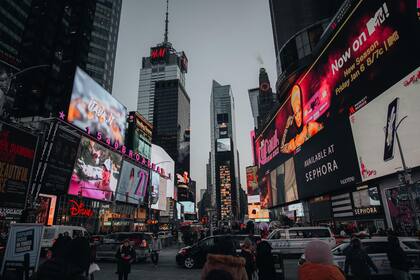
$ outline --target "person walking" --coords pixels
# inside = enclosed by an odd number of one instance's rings
[[[158,263],[159,257],[159,253],[161,249],[162,251],[162,245],[161,241],[158,237],[157,235],[154,235],[152,240],[151,247],[151,259],[154,266],[156,268]]]
[[[345,274],[348,276],[349,268],[353,276],[353,279],[358,280],[367,280],[371,279],[371,268],[378,274],[378,270],[377,268],[367,253],[363,250],[361,242],[359,238],[355,238],[351,240],[350,246],[350,250],[347,252],[345,262]]]
[[[247,238],[244,242],[243,247],[242,245],[241,255],[245,260],[246,262],[245,267],[247,274],[249,280],[252,280],[252,277],[254,272],[256,268],[256,264],[255,255],[253,251],[252,244],[251,240]]]
[[[395,280],[411,280],[412,278],[409,272],[410,262],[406,254],[401,247],[398,237],[393,235],[389,235],[388,238],[388,242],[387,255],[389,260],[393,275]]]
[[[275,268],[273,258],[271,245],[266,241],[260,241],[257,243],[256,256],[256,263],[258,270],[258,272],[259,280],[274,280],[276,276]]]
[[[125,239],[127,240],[124,240],[123,244],[119,246],[117,252],[116,251],[117,267],[118,279],[121,280],[126,280],[128,279],[128,275],[131,271],[131,264],[135,261],[136,257],[136,253],[134,247],[130,245],[129,239]]]
[[[319,240],[315,240],[310,242],[305,248],[304,255],[305,253],[305,263],[299,267],[298,274],[298,280],[345,280],[344,274],[337,266],[333,265],[333,257],[330,248],[328,244]]]

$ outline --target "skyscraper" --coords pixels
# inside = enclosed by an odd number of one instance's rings
[[[187,73],[188,67],[188,60],[184,52],[177,52],[168,40],[168,1],[167,4],[165,25],[165,33],[163,42],[150,49],[150,57],[142,57],[142,67],[140,71],[138,97],[137,111],[146,118],[149,122],[153,123],[154,112],[154,106],[155,84],[157,81],[170,80],[178,80],[182,87],[185,87],[185,73]]]
[[[239,172],[235,122],[235,111],[234,100],[230,85],[221,85],[214,80],[212,86],[210,111],[211,117],[210,123],[211,131],[211,167],[212,205],[216,207],[219,220],[230,220],[238,218],[239,210]]]
[[[116,53],[120,18],[122,0],[96,0],[96,5],[89,49],[88,59],[86,67],[86,72],[111,94],[112,91],[113,79]]]

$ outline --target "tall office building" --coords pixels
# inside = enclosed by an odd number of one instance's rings
[[[86,67],[86,72],[111,94],[112,91],[113,79],[116,53],[119,27],[121,11],[122,0],[96,0],[96,5],[89,49],[88,59]]]
[[[155,88],[155,83],[158,81],[171,80],[178,80],[182,87],[185,87],[185,73],[187,73],[188,67],[188,60],[184,52],[177,52],[168,40],[168,4],[167,4],[164,41],[161,43],[150,49],[150,57],[142,57],[142,67],[140,71],[138,97],[137,111],[146,118],[149,122],[153,123],[154,114]]]
[[[219,220],[233,220],[238,218],[239,212],[239,172],[235,122],[235,111],[234,100],[230,85],[221,85],[213,80],[210,105],[211,123],[210,122],[211,131],[211,166],[212,204],[217,210]]]
[[[156,81],[154,97],[154,112],[153,133],[152,142],[157,145],[161,146],[175,161],[175,171],[182,176],[185,171],[189,173],[190,167],[190,99],[183,86],[181,80],[175,79],[175,80]]]

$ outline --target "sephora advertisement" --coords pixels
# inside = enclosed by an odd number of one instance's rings
[[[37,142],[37,137],[20,129],[14,127],[0,121],[0,218],[6,218],[10,215],[13,216],[16,211],[15,209],[20,209],[24,208],[30,180]]]
[[[82,136],[77,155],[77,159],[72,174],[68,193],[71,195],[80,195],[88,198],[105,201],[111,201],[119,180],[122,157],[120,154],[114,152],[95,141]]]
[[[118,184],[116,196],[116,200],[119,201],[135,204],[143,203],[145,198],[148,184],[148,180],[149,174],[148,170],[139,167],[135,165],[128,161],[123,161],[120,177]]]
[[[67,117],[69,122],[97,138],[109,144],[119,143],[124,145],[125,128],[127,113],[127,109],[108,92],[103,88],[86,73],[79,68],[76,68],[72,94]]]
[[[371,101],[401,79],[418,67],[420,58],[417,54],[420,47],[417,40],[413,40],[413,35],[420,32],[420,23],[416,18],[416,13],[412,1],[407,0],[397,1],[371,0],[360,0],[343,21],[342,25],[337,27],[335,32],[315,57],[314,63],[297,79],[295,84],[292,88],[286,101],[279,109],[271,121],[257,138],[255,144],[260,178],[286,160],[295,153],[309,141],[318,141],[315,136],[328,127],[332,123],[339,122],[338,118],[343,115],[347,117]]]
[[[296,152],[294,159],[299,198],[303,199],[323,194],[340,189],[349,185],[353,185],[361,180],[357,165],[357,159],[348,118],[343,118],[340,122],[332,124],[319,133],[316,138],[310,140]]]
[[[50,155],[41,188],[42,193],[51,194],[63,194],[67,192],[74,165],[76,158],[80,140],[80,136],[69,131],[64,128],[60,127],[57,131],[52,149]]]
[[[401,144],[402,151],[407,167],[410,168],[420,166],[420,147],[419,143],[420,135],[420,111],[419,107],[420,103],[420,67],[419,67],[392,86],[381,95],[351,116],[350,120],[359,163],[360,173],[363,181],[369,180],[397,172],[403,170],[402,162],[396,138],[397,133]]]

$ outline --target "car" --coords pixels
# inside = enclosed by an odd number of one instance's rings
[[[144,261],[150,256],[150,252],[149,245],[152,240],[152,233],[134,232],[119,232],[110,234],[103,237],[103,241],[96,246],[96,260],[115,260],[115,255],[119,246],[121,245],[124,240],[128,239],[133,247],[134,246],[136,253],[136,262],[140,261]]]
[[[388,240],[387,237],[371,237],[373,238],[361,239],[362,245],[364,249],[372,259],[378,269],[378,273],[373,273],[374,276],[378,276],[380,278],[384,276],[390,276],[392,273],[389,261],[386,252],[388,244]],[[399,237],[401,247],[406,253],[411,262],[410,273],[417,278],[420,277],[420,240],[415,238],[405,237]],[[339,245],[332,249],[333,258],[333,262],[344,271],[346,254],[350,248],[350,240],[346,239]],[[305,257],[303,254],[298,262],[301,266],[305,261]]]
[[[184,247],[177,253],[176,257],[176,261],[178,265],[190,269],[196,267],[198,268],[203,266],[207,258],[207,254],[213,252],[218,243],[225,239],[230,238],[233,240],[238,254],[240,253],[241,247],[245,239],[248,238],[255,244],[258,240],[262,239],[257,235],[252,236],[246,235],[215,235],[203,239],[191,246]]]
[[[102,243],[103,243],[104,235],[92,235],[90,238],[90,244],[93,245],[98,245]]]
[[[275,230],[268,236],[267,240],[273,248],[273,252],[288,255],[301,255],[304,251],[304,249],[309,242],[313,240],[321,240],[329,244],[332,249],[336,245],[336,241],[329,227],[291,227],[293,228],[277,229]]]

